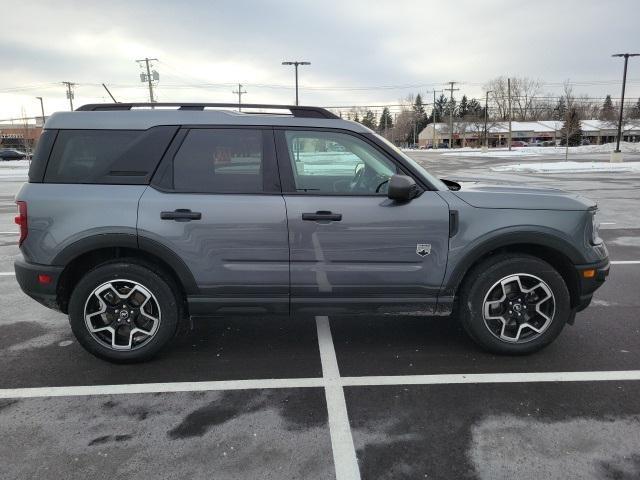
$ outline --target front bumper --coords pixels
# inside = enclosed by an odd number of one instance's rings
[[[17,259],[14,264],[16,279],[23,292],[43,305],[56,310],[61,310],[58,303],[57,286],[64,267],[36,264]],[[47,283],[42,283],[38,280],[40,275],[48,275],[51,281]]]
[[[578,284],[579,289],[578,293],[577,304],[575,307],[576,311],[584,310],[590,303],[594,292],[601,287],[609,274],[610,268],[610,262],[608,258],[606,258],[598,262],[591,264],[577,265],[575,266],[579,281]],[[583,273],[588,272],[594,270],[594,275],[587,277]]]

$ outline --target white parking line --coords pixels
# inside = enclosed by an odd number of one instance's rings
[[[15,272],[0,272],[0,276],[14,276],[15,274]]]
[[[452,374],[344,377],[328,382],[326,378],[299,378],[187,382],[97,385],[86,386],[47,387],[0,389],[0,399],[106,395],[210,391],[276,389],[323,387],[330,383],[343,387],[405,385],[435,385],[458,384],[566,382],[635,381],[640,380],[640,370],[617,371],[549,372],[503,373],[479,374]]]
[[[293,378],[291,379],[270,379],[192,382],[153,383],[82,386],[25,388],[9,389],[0,389],[0,398],[27,398],[73,396],[115,395],[124,394],[164,393],[210,391],[242,390],[265,389],[321,387],[325,384],[322,378]]]
[[[354,480],[361,479],[347,411],[343,387],[341,383],[340,375],[329,323],[328,316],[317,316],[316,320],[318,341],[323,375],[328,415],[328,419],[336,477],[337,480]]]
[[[640,260],[628,260],[626,261],[611,261],[610,263],[614,265],[627,265],[640,264]]]

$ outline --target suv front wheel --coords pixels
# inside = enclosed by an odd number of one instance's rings
[[[502,354],[526,354],[538,351],[553,341],[560,333],[571,314],[569,295],[567,287],[561,275],[548,263],[536,257],[523,254],[505,254],[491,257],[472,269],[465,280],[460,296],[459,311],[461,321],[468,334],[480,345],[491,352]]]
[[[180,309],[175,293],[176,289],[171,279],[152,267],[133,259],[120,259],[96,267],[83,276],[73,290],[69,304],[69,318],[73,332],[79,342],[84,348],[97,357],[114,362],[122,363],[144,361],[152,357],[173,338],[177,327]]]

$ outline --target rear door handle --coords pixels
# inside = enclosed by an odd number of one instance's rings
[[[159,217],[163,220],[174,220],[180,222],[187,222],[193,220],[200,220],[202,216],[201,212],[193,212],[189,209],[177,209],[174,211],[162,211]]]
[[[314,213],[302,213],[302,220],[309,221],[342,221],[342,214],[335,214],[329,211],[318,211]]]

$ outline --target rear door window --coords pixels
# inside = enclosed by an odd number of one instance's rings
[[[272,134],[270,130],[222,128],[204,128],[200,129],[190,129],[173,161],[173,183],[175,191],[209,193],[265,193],[265,141],[272,141]]]

